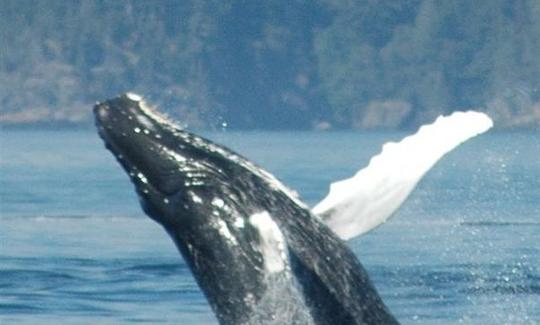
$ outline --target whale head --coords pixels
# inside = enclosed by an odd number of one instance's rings
[[[209,198],[208,188],[216,190],[217,188],[208,183],[214,183],[226,176],[220,165],[219,156],[208,156],[209,144],[178,127],[145,103],[140,96],[130,93],[95,105],[94,112],[98,131],[106,146],[113,154],[132,180],[144,211],[153,219],[164,225],[190,222],[194,215],[192,210]]]
[[[273,181],[277,192],[281,192],[277,180],[236,153],[182,129],[147,105],[139,96],[130,93],[96,104],[94,110],[96,124],[100,136],[131,179],[145,213],[163,226],[175,242],[217,315],[225,323],[235,323],[243,319],[260,299],[268,286],[268,276],[274,274],[284,274],[287,266],[283,235],[265,208],[267,197],[256,194]]]

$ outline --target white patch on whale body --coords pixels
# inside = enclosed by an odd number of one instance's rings
[[[239,244],[238,243],[236,239],[232,233],[231,233],[229,228],[226,222],[221,219],[217,219],[217,227],[220,234],[222,236],[228,240],[230,242],[235,245]]]
[[[237,228],[243,228],[244,226],[244,219],[241,217],[237,217],[234,222],[233,225]]]
[[[177,125],[167,116],[164,113],[156,111],[154,108],[149,106],[142,98],[138,101],[140,109],[149,117],[161,125],[165,125],[173,129],[179,129],[181,128]]]
[[[236,228],[243,228],[245,224],[244,219],[244,218],[233,212],[231,208],[226,204],[224,200],[218,197],[214,197],[211,202],[211,205],[218,209],[213,211],[213,214],[218,215],[220,211],[228,215],[232,215],[234,218],[234,222],[233,220],[232,225]]]
[[[214,206],[218,208],[223,208],[225,204],[223,200],[219,198],[213,198],[212,202],[210,203]]]
[[[142,100],[142,96],[139,95],[131,92],[127,92],[129,93],[126,93],[126,96],[130,99],[134,101],[138,101],[137,102]]]
[[[258,230],[260,237],[260,249],[263,256],[265,269],[270,273],[282,272],[287,266],[287,253],[285,239],[281,231],[270,215],[266,210],[262,212],[251,215],[249,219],[249,223]]]
[[[127,98],[138,103],[140,108],[143,112],[147,121],[143,121],[140,119],[140,115],[135,116],[143,125],[148,126],[154,124],[147,124],[153,120],[159,124],[168,126],[169,128],[178,130],[182,129],[177,125],[167,116],[164,113],[158,112],[152,107],[151,107],[144,101],[143,96],[130,92],[126,93]],[[148,128],[154,131],[156,131],[152,128]],[[131,116],[127,118],[131,119]]]
[[[106,105],[102,105],[103,109],[101,109],[97,110],[98,114],[101,117],[99,118],[106,119],[109,115],[109,107]]]
[[[143,174],[139,172],[137,175],[137,176],[140,180],[143,183],[147,184],[148,182],[148,181],[144,174]]]
[[[187,159],[183,156],[176,152],[164,146],[161,149],[168,155],[173,159],[178,162],[183,163],[187,161]]]
[[[144,133],[146,134],[150,134],[149,133],[148,129],[154,131],[155,131],[153,122],[147,117],[144,115],[138,114],[134,116],[136,117],[136,118],[139,123],[146,127],[146,129],[144,129]]]
[[[197,195],[193,192],[190,191],[189,193],[193,202],[195,203],[199,203],[199,204],[203,203],[203,202],[202,198]]]

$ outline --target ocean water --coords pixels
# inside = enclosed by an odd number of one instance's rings
[[[0,130],[0,324],[108,324],[133,323],[216,324],[216,320],[174,245],[161,228],[142,213],[128,178],[92,130]],[[390,221],[349,244],[368,271],[389,308],[403,324],[540,324],[540,149],[539,132],[507,133],[491,132],[468,142],[446,156],[429,172],[410,197]],[[384,142],[400,139],[405,133],[385,132],[216,132],[205,135],[233,148],[273,173],[311,205],[324,197],[331,181],[348,177],[366,164]]]

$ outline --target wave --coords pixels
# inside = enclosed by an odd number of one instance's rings
[[[157,275],[161,276],[176,275],[185,273],[190,272],[188,266],[184,263],[157,263],[153,264],[139,264],[123,268],[116,270],[119,272],[130,272],[146,274]]]
[[[43,221],[66,220],[86,220],[88,219],[106,221],[134,220],[141,219],[145,220],[148,218],[141,215],[108,215],[94,214],[96,215],[88,214],[58,214],[44,215],[0,215],[0,220],[9,221],[19,221],[23,220],[28,221]]]
[[[525,264],[481,264],[466,263],[451,265],[436,265],[414,266],[396,269],[385,266],[374,267],[372,274],[376,282],[385,283],[385,286],[391,287],[397,290],[418,287],[428,288],[428,290],[420,289],[406,293],[407,297],[411,296],[419,297],[419,292],[422,297],[428,298],[433,295],[449,294],[453,295],[457,292],[478,295],[488,295],[494,293],[511,295],[520,294],[529,294],[540,295],[540,269],[534,266]]]
[[[514,221],[516,222],[508,221],[472,221],[468,222],[462,222],[459,224],[463,226],[480,227],[496,227],[519,226],[523,226],[527,227],[532,226],[540,226],[540,222],[530,221]]]
[[[45,311],[45,309],[34,305],[21,303],[0,303],[0,315],[11,314],[33,314],[43,312]]]

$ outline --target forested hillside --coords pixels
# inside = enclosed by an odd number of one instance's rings
[[[40,123],[45,122],[86,124],[91,122],[90,108],[94,102],[129,90],[141,93],[177,119],[196,127],[215,127],[224,123],[233,128],[297,129],[322,128],[413,128],[439,114],[456,110],[475,109],[487,111],[500,127],[538,127],[540,117],[540,0],[456,0],[450,1],[418,0],[403,1],[385,0],[316,0],[237,1],[213,0],[153,1],[58,1],[0,0],[0,124]]]

